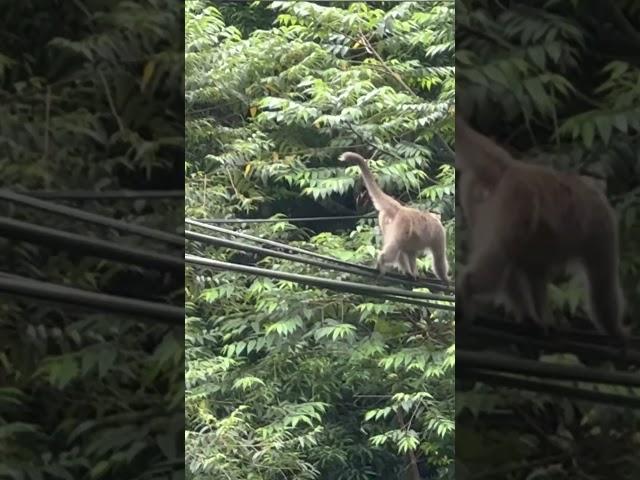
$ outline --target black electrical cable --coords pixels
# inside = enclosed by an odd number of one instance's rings
[[[618,349],[601,345],[600,343],[595,344],[584,341],[571,340],[564,337],[561,332],[554,334],[553,338],[540,338],[508,332],[501,330],[485,327],[473,326],[463,335],[476,340],[482,338],[495,340],[502,344],[509,343],[513,344],[539,348],[544,350],[561,351],[568,351],[580,355],[584,355],[591,359],[592,358],[610,360],[618,360],[623,358],[630,361],[640,363],[640,352],[629,350],[624,353],[624,358],[622,352]],[[464,336],[457,332],[457,343],[460,344],[464,343]]]
[[[19,204],[60,215],[116,229],[120,231],[131,233],[155,240],[169,243],[177,246],[184,247],[184,238],[178,235],[173,234],[142,226],[130,224],[126,222],[88,212],[83,210],[38,199],[29,196],[16,193],[7,189],[0,189],[0,198]]]
[[[456,376],[459,378],[464,378],[481,382],[490,385],[516,389],[519,391],[526,390],[540,393],[596,403],[608,404],[637,409],[640,409],[640,398],[602,392],[586,390],[582,388],[556,384],[488,372],[476,368],[460,370],[456,369]]]
[[[181,190],[121,190],[101,191],[79,190],[61,190],[57,191],[37,190],[26,191],[16,192],[32,197],[49,200],[85,201],[100,200],[135,200],[142,199],[147,200],[180,199],[184,200],[185,191]]]
[[[495,314],[484,314],[476,319],[470,329],[480,326],[491,329],[495,331],[507,331],[512,333],[534,338],[545,338],[539,327],[529,322],[519,323],[507,320]],[[593,344],[604,345],[612,340],[611,336],[595,330],[562,327],[554,331],[555,336],[561,335],[563,339],[572,340]],[[640,346],[640,337],[636,336],[632,336],[627,339],[629,345]],[[464,337],[468,333],[473,336],[473,333],[467,332],[467,328],[461,325],[457,332],[459,336]],[[584,319],[586,323],[589,320]]]
[[[16,295],[31,298],[115,313],[144,317],[150,320],[177,325],[182,325],[184,321],[184,309],[166,304],[157,303],[99,293],[91,292],[71,287],[63,286],[3,273],[0,276],[0,293]]]
[[[331,290],[374,296],[396,297],[394,301],[401,301],[399,297],[409,300],[415,299],[424,300],[431,300],[432,294],[392,288],[326,279],[310,276],[278,271],[214,260],[186,254],[184,260],[188,263],[219,269],[285,280]],[[456,306],[449,304],[441,304],[422,302],[423,306],[436,309],[454,311]]]
[[[82,253],[94,256],[161,270],[184,271],[184,258],[124,246],[111,242],[62,231],[8,218],[0,218],[0,235],[10,238],[21,240],[33,244],[42,244],[48,247],[56,247],[74,253]]]
[[[634,373],[597,370],[581,366],[555,364],[517,358],[510,356],[487,353],[474,352],[456,349],[456,369],[474,368],[494,370],[504,373],[511,373],[539,377],[615,385],[622,385],[636,387],[640,387],[640,375]]]
[[[335,221],[344,220],[355,220],[376,217],[376,212],[362,215],[334,216],[308,217],[292,217],[270,218],[238,219],[240,218],[214,219],[205,219],[199,221],[206,224],[240,224],[263,223],[272,223],[287,222],[289,223],[304,222]]]
[[[206,243],[220,247],[249,252],[265,255],[271,257],[281,258],[295,262],[316,266],[326,269],[335,269],[341,271],[358,275],[362,273],[356,269],[345,267],[340,267],[328,265],[324,262],[316,260],[302,258],[298,256],[268,249],[256,246],[249,245],[229,240],[222,239],[195,232],[185,231],[185,237],[199,242]],[[448,301],[452,301],[455,299],[451,296],[441,295],[433,295],[431,300]]]
[[[366,272],[370,276],[378,276],[379,272],[374,268],[345,261],[340,260],[329,256],[316,253],[297,247],[288,245],[284,243],[253,236],[245,233],[205,224],[201,222],[186,218],[185,223],[227,235],[241,238],[282,249],[293,253],[297,253],[320,259],[325,261]],[[416,287],[426,287],[435,290],[453,292],[453,288],[445,285],[439,280],[434,279],[414,281],[408,277],[391,273],[387,273],[388,277]]]

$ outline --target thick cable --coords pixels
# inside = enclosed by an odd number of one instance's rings
[[[184,247],[184,237],[159,230],[132,224],[75,208],[42,200],[14,192],[7,189],[0,189],[0,198],[22,205],[75,219],[116,229],[120,231],[131,233],[155,240],[169,243],[178,246]]]
[[[182,190],[121,190],[101,191],[79,190],[62,190],[58,191],[36,190],[24,191],[18,193],[41,199],[52,200],[84,201],[99,200],[145,200],[184,199],[185,192]]]
[[[292,217],[270,218],[238,219],[240,218],[214,219],[207,219],[199,220],[203,223],[208,224],[240,224],[263,223],[272,223],[287,222],[289,223],[304,222],[335,221],[346,220],[355,220],[369,218],[375,218],[376,214],[372,213],[360,215],[338,216],[305,217]]]
[[[221,270],[225,270],[254,275],[279,279],[331,290],[374,296],[382,296],[388,298],[393,296],[395,301],[403,301],[406,297],[407,301],[415,299],[430,300],[430,294],[399,289],[361,284],[357,283],[326,279],[310,276],[272,270],[226,262],[185,254],[185,262]],[[435,309],[454,311],[455,305],[423,302],[419,305]]]
[[[286,275],[297,276],[297,281],[292,276],[291,280],[303,283],[311,281],[330,282],[325,284],[341,285],[351,289],[356,288],[371,292],[388,295],[392,295],[434,301],[454,302],[453,297],[444,296],[423,292],[372,285],[367,285],[354,282],[340,281],[290,273]],[[249,273],[254,269],[258,272],[264,273],[275,272],[272,270],[262,268],[217,261],[191,255],[185,255],[185,260],[188,258],[204,260],[215,262],[219,265],[232,265],[239,268],[243,271]],[[286,272],[276,272],[280,275]]]
[[[136,316],[141,316],[150,320],[177,325],[182,325],[184,321],[184,309],[170,305],[87,291],[71,287],[63,286],[8,274],[0,274],[0,293],[10,294],[92,309]]]
[[[541,338],[545,338],[539,327],[529,322],[519,323],[506,320],[499,316],[494,314],[484,314],[476,319],[475,318],[473,325],[468,328],[472,329],[479,326],[496,331],[506,331],[528,337]],[[561,327],[554,331],[554,335],[559,336],[566,340],[573,340],[593,344],[603,345],[612,340],[612,336],[593,330]],[[636,336],[632,336],[627,339],[629,345],[640,346],[640,337]],[[468,334],[473,335],[473,333],[467,332],[467,327],[458,327],[458,334],[462,337]]]
[[[495,340],[503,344],[508,343],[538,348],[543,350],[560,351],[568,351],[575,354],[587,356],[591,359],[595,359],[618,360],[623,359],[635,362],[640,363],[640,352],[631,350],[626,351],[623,356],[621,351],[612,347],[604,346],[600,343],[595,344],[584,341],[578,341],[565,338],[560,332],[556,333],[552,338],[542,338],[523,335],[486,327],[472,326],[470,330],[463,335],[458,332],[457,339],[457,343],[462,344],[467,336],[475,340],[482,338]]]
[[[82,253],[92,256],[163,270],[184,271],[184,262],[183,258],[120,245],[116,243],[41,226],[9,218],[0,218],[0,235],[34,244],[40,244],[50,247],[56,247],[72,253]]]
[[[280,242],[275,241],[262,238],[241,232],[214,226],[190,219],[185,219],[185,223],[227,235],[241,238],[282,249],[291,253],[297,253],[347,267],[360,270],[362,272],[367,272],[368,275],[377,277],[380,273],[374,268],[341,260]],[[386,276],[416,287],[426,287],[435,290],[453,292],[453,288],[436,279],[422,280],[415,281],[406,276],[389,273]]]
[[[271,257],[280,258],[294,262],[316,266],[325,269],[335,269],[346,273],[361,274],[357,269],[346,267],[332,267],[321,261],[317,260],[302,258],[298,256],[282,252],[272,250],[261,247],[244,244],[229,240],[217,238],[196,232],[186,231],[185,237],[196,241],[213,245],[220,247],[260,254]],[[429,300],[448,301],[452,301],[455,299],[451,296],[443,295],[433,295]]]
[[[582,388],[565,385],[561,385],[488,372],[478,369],[465,369],[460,371],[456,370],[456,377],[461,378],[478,381],[490,385],[516,389],[519,391],[526,390],[556,396],[603,404],[616,405],[636,409],[640,409],[640,398],[635,397],[588,390]]]
[[[614,385],[622,385],[636,387],[640,387],[640,375],[634,373],[597,370],[580,366],[555,364],[516,358],[511,356],[467,351],[458,349],[456,353],[456,368],[476,368],[494,370],[505,373],[510,373],[563,380],[569,380]]]

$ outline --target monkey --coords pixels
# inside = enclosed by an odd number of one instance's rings
[[[382,236],[382,247],[377,258],[376,266],[382,276],[386,273],[386,266],[396,263],[402,272],[411,276],[414,280],[418,278],[417,259],[425,250],[430,250],[432,257],[435,274],[443,283],[448,284],[448,273],[449,267],[446,256],[446,232],[441,222],[440,214],[422,211],[402,205],[400,202],[383,192],[373,176],[364,158],[359,154],[352,152],[347,152],[340,155],[339,161],[356,163],[361,170],[363,181],[375,208],[378,213],[378,220]]]
[[[578,266],[585,275],[589,303],[587,309],[590,320],[599,331],[623,340],[629,335],[623,324],[624,302],[618,271],[619,259],[618,231],[614,211],[608,202],[601,185],[575,173],[558,172],[550,167],[530,164],[517,160],[496,143],[473,129],[456,115],[456,168],[466,180],[460,183],[462,208],[471,228],[469,263],[460,276],[460,289],[463,306],[468,309],[476,296],[505,294],[516,308],[518,317],[528,316],[546,330],[549,318],[547,303],[547,285],[557,272],[568,266]]]

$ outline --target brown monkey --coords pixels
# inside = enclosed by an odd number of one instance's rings
[[[566,265],[579,265],[586,275],[590,304],[590,318],[598,329],[619,337],[625,337],[627,333],[623,326],[623,300],[618,273],[619,254],[617,227],[614,213],[598,184],[576,174],[558,172],[550,168],[516,161],[508,152],[489,139],[474,130],[460,118],[456,116],[456,167],[466,179],[461,185],[461,203],[470,224],[471,242],[470,260],[460,285],[464,305],[468,306],[475,296],[505,294],[521,316],[526,315],[545,327],[547,316],[547,285],[553,275]]]
[[[360,168],[365,186],[376,209],[379,213],[378,218],[383,240],[382,249],[377,260],[377,267],[383,276],[386,270],[386,265],[396,263],[405,274],[410,274],[414,279],[418,276],[416,260],[426,249],[431,251],[435,273],[441,281],[448,283],[448,265],[446,255],[446,232],[441,222],[439,214],[424,212],[405,206],[390,196],[384,193],[375,180],[364,158],[357,153],[347,152],[340,156],[340,161],[355,162]]]

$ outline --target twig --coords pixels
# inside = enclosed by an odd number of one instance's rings
[[[43,160],[47,160],[49,157],[50,130],[50,120],[51,98],[51,88],[49,85],[47,88],[46,98],[45,105],[46,103],[45,118],[45,133],[43,155]]]
[[[111,111],[115,118],[117,122],[120,131],[123,135],[125,132],[125,128],[123,123],[118,113],[108,85],[105,77],[102,71],[98,70],[99,75],[103,84],[107,98]]]
[[[361,31],[360,36],[361,40],[366,46],[367,50],[371,52],[380,63],[387,73],[393,77],[410,95],[422,101],[422,99],[404,82],[400,76],[389,67],[377,51],[373,47],[365,35]],[[435,136],[444,144],[452,157],[455,157],[455,153],[444,139],[439,133],[435,132]]]
[[[635,45],[636,47],[640,47],[640,33],[636,31],[631,23],[621,10],[621,8],[615,2],[611,2],[609,6],[610,6],[610,10],[611,16],[619,28],[627,34]]]

